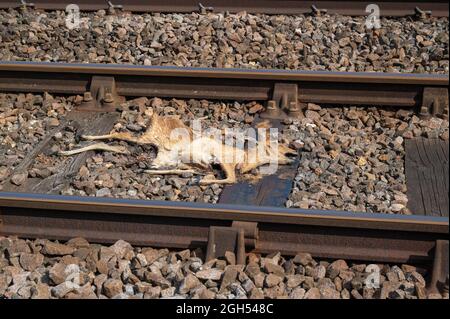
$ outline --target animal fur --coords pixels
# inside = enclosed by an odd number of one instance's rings
[[[206,175],[200,182],[201,185],[216,184],[231,184],[237,181],[236,173],[237,169],[242,173],[247,173],[260,166],[271,163],[276,155],[279,165],[287,164],[293,162],[287,155],[297,155],[296,151],[283,144],[278,144],[276,151],[270,147],[269,136],[267,136],[265,152],[257,155],[256,160],[250,160],[248,150],[232,147],[210,137],[193,138],[193,131],[178,118],[170,116],[161,117],[154,113],[151,118],[151,122],[146,132],[139,136],[135,136],[127,132],[119,132],[98,136],[81,136],[86,140],[109,140],[116,139],[138,144],[150,144],[155,146],[158,150],[157,156],[152,163],[151,170],[146,170],[146,173],[158,175],[167,174],[177,174],[190,173]],[[102,143],[98,143],[74,150],[62,152],[60,153],[67,156],[93,150],[99,150],[123,153],[128,153],[123,146],[112,146]],[[188,141],[170,138],[173,129],[185,130],[189,138]],[[211,177],[213,164],[218,164],[225,174],[226,178],[218,179]],[[233,155],[231,163],[225,159],[226,154]],[[222,146],[222,151],[218,157],[216,150]],[[268,123],[261,123],[259,127],[268,127]]]

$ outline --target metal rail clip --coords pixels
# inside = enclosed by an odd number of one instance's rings
[[[224,258],[226,252],[233,252],[236,257],[236,263],[241,265],[245,264],[246,258],[245,247],[254,248],[256,244],[258,233],[257,223],[249,222],[242,222],[234,221],[231,227],[227,227],[211,226],[209,232],[209,236],[207,248],[206,261],[209,261],[216,258]]]
[[[425,19],[430,17],[431,15],[432,17],[432,11],[430,10],[422,10],[421,8],[417,7],[415,7],[415,12],[417,17],[421,19]]]
[[[261,113],[261,118],[270,119],[285,119],[291,117],[295,118],[301,116],[302,112],[299,105],[298,98],[298,88],[297,84],[283,83],[275,83],[273,91],[272,99],[268,101],[267,106],[265,112]]]
[[[109,14],[114,14],[116,9],[122,10],[123,8],[123,6],[121,5],[116,5],[111,2],[112,1],[107,1],[108,9]]]
[[[19,6],[23,8],[27,8],[28,7],[33,8],[35,5],[35,3],[29,3],[24,0],[20,0],[20,4]]]
[[[212,12],[214,11],[214,7],[210,6],[205,6],[201,3],[198,3],[199,11],[202,14],[206,14],[208,12]]]
[[[325,14],[327,13],[327,9],[320,9],[316,7],[317,6],[313,4],[311,7],[312,13],[313,15],[318,16],[322,16],[320,15]]]
[[[116,88],[115,81],[114,77],[102,76],[93,76],[91,82],[90,86],[90,90],[84,93],[83,100],[82,104],[78,108],[78,110],[83,111],[91,111],[104,112],[115,111],[119,104],[124,102],[125,98],[117,94]]]
[[[449,108],[448,91],[446,88],[441,88],[425,87],[423,91],[422,105],[420,109],[420,116],[425,119],[434,116],[439,116],[444,119],[448,119]]]

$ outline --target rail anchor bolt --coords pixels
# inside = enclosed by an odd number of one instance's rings
[[[291,101],[289,104],[289,108],[288,113],[289,111],[289,116],[294,117],[300,117],[302,115],[301,108],[299,106],[298,102]]]
[[[36,5],[33,3],[29,3],[24,0],[22,0],[20,1],[21,7],[24,11],[25,10],[29,7],[33,8]]]
[[[93,100],[93,98],[91,92],[87,91],[85,93],[84,91],[83,97],[83,101],[85,102],[89,102]]]
[[[312,14],[316,16],[320,16],[319,17],[323,14],[326,14],[327,13],[327,9],[320,9],[318,8],[314,5],[311,6],[312,12]]]
[[[423,10],[418,7],[415,7],[416,16],[420,18],[421,19],[425,19],[431,16],[432,15],[432,11],[430,10]]]
[[[214,7],[211,7],[205,6],[201,3],[198,4],[198,5],[200,13],[201,14],[207,14],[208,12],[212,12],[214,11]]]
[[[269,100],[267,104],[266,113],[269,115],[276,115],[279,111],[276,101],[272,100]]]
[[[105,92],[105,97],[103,98],[103,102],[107,103],[110,104],[108,103],[113,103],[114,101],[114,99],[112,93],[108,93],[110,92],[106,93]]]
[[[121,5],[116,5],[111,2],[112,1],[107,1],[108,7],[108,14],[110,15],[114,15],[116,11],[114,10],[117,9],[123,9],[123,6]]]

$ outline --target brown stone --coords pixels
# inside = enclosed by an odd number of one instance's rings
[[[16,239],[11,241],[6,249],[9,258],[16,257],[20,256],[23,253],[31,253],[31,250],[26,241],[20,239]]]
[[[264,299],[264,293],[259,289],[261,288],[255,288],[251,291],[250,298],[251,299]]]
[[[79,237],[71,239],[67,242],[67,245],[76,248],[88,248],[90,244],[89,243],[86,239]]]
[[[298,286],[304,282],[305,278],[305,276],[303,275],[288,275],[290,276],[286,276],[287,280],[287,287],[292,288],[298,287]]]
[[[74,253],[75,249],[76,248],[72,247],[62,244],[49,241],[47,241],[44,246],[42,252],[47,255],[56,256],[70,255]]]
[[[144,299],[156,299],[160,297],[161,293],[161,287],[159,286],[155,286],[157,287],[152,287],[148,289],[148,290],[144,295]]]
[[[311,265],[313,265],[313,267],[316,263],[312,257],[309,253],[299,253],[294,257],[293,262],[296,264],[300,264],[304,266]]]
[[[39,267],[43,264],[44,259],[43,255],[39,253],[35,254],[27,253],[22,253],[19,260],[21,265],[23,269],[28,271],[32,271]]]
[[[49,271],[49,276],[53,283],[57,285],[61,284],[62,283],[66,280],[66,276],[67,276],[65,272],[67,266],[65,264],[61,263],[56,263]]]
[[[330,278],[333,279],[338,276],[341,270],[347,270],[348,268],[346,261],[342,260],[336,260],[327,267],[327,272]]]
[[[306,293],[304,297],[304,299],[320,299],[321,297],[321,296],[320,292],[318,288],[310,288]]]
[[[179,293],[183,294],[187,294],[192,289],[200,285],[201,284],[198,278],[191,274],[188,274],[183,280],[179,288]]]
[[[321,299],[340,299],[340,293],[336,290],[330,287],[324,287],[320,289],[321,297]]]
[[[31,299],[49,299],[51,295],[51,292],[50,287],[45,284],[37,284],[36,286],[31,288]]]
[[[217,281],[220,280],[223,273],[223,271],[216,269],[205,269],[207,270],[202,270],[200,271],[195,274],[197,278],[204,280],[213,280]]]
[[[220,287],[219,293],[221,293],[225,291],[228,287],[231,284],[235,282],[238,274],[236,267],[230,266],[229,266],[225,269]]]
[[[123,292],[123,284],[120,280],[114,279],[109,279],[105,281],[103,285],[103,291],[106,296],[110,298],[111,298]]]
[[[170,287],[171,285],[171,283],[161,275],[148,271],[145,272],[145,277],[146,281],[147,281],[154,285],[159,286],[163,289],[166,289]]]
[[[114,252],[119,259],[122,259],[131,260],[134,255],[132,246],[128,243],[122,240],[118,240],[115,244],[110,247]]]
[[[275,274],[275,275],[283,277],[285,273],[284,268],[280,266],[270,262],[266,262],[264,266],[265,271],[270,274]]]
[[[265,285],[270,288],[275,286],[279,284],[283,279],[284,278],[277,275],[273,274],[270,274],[266,276],[265,281]]]

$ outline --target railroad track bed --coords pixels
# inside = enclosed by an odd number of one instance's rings
[[[286,141],[298,150],[300,166],[292,182],[293,188],[284,200],[283,206],[316,209],[409,214],[405,167],[405,140],[417,138],[438,139],[440,144],[448,140],[448,121],[433,117],[427,120],[420,120],[412,111],[404,110],[351,107],[324,107],[310,102],[305,113],[305,117],[299,120],[286,120],[279,137],[280,141]],[[184,176],[172,175],[156,176],[145,173],[156,156],[157,150],[150,146],[139,146],[125,142],[112,142],[111,145],[123,145],[130,149],[130,155],[101,152],[91,153],[81,167],[63,183],[49,188],[48,184],[74,157],[61,156],[58,152],[93,144],[89,141],[80,141],[81,130],[80,123],[74,121],[61,128],[65,115],[81,101],[81,96],[59,97],[26,94],[2,94],[2,121],[0,142],[2,155],[0,187],[3,191],[43,192],[53,194],[159,200],[191,201],[217,203],[224,185],[199,186],[199,177],[188,174]],[[150,122],[149,109],[161,115],[179,115],[186,122],[201,118],[203,129],[210,127],[247,129],[264,108],[259,102],[238,103],[194,100],[147,98],[143,97],[131,100],[121,105],[113,130],[142,134]],[[27,156],[50,132],[51,137],[46,148],[36,154],[32,160]],[[252,183],[255,173],[242,176],[241,181]],[[28,162],[26,170],[14,170],[22,161]],[[32,179],[33,183],[27,183],[27,179]]]
[[[149,168],[156,155],[157,150],[150,146],[138,146],[124,142],[114,142],[110,145],[121,145],[129,147],[131,154],[127,155],[104,152],[98,152],[87,158],[86,162],[68,184],[50,192],[65,195],[72,195],[162,200],[182,200],[216,203],[222,187],[218,184],[206,187],[200,187],[196,176],[188,173],[186,177],[174,175],[155,176],[144,173],[144,170]],[[239,128],[243,130],[249,127],[255,115],[248,114],[249,109],[262,110],[260,103],[239,103],[192,100],[174,100],[148,99],[144,97],[132,100],[122,105],[115,124],[115,131],[142,134],[150,120],[148,112],[153,109],[162,116],[167,115],[179,115],[187,122],[201,118],[203,129],[210,127],[223,128]],[[4,159],[2,185],[9,181],[19,187],[24,183],[27,177],[41,179],[38,183],[59,173],[62,167],[74,157],[60,156],[59,151],[69,150],[76,147],[92,144],[92,142],[80,142],[80,127],[76,121],[54,134],[53,140],[45,153],[39,153],[29,167],[27,172],[12,173],[20,158],[26,157],[9,137],[17,131],[10,127],[18,122],[7,114],[7,110],[4,117],[9,119],[5,124],[4,138],[2,142]],[[28,103],[42,100],[41,96],[28,95]],[[58,99],[47,95],[47,99],[55,102],[43,102],[58,106]],[[39,140],[31,140],[24,148],[28,150]],[[9,111],[17,109],[17,103],[11,102]],[[64,109],[71,109],[71,103],[62,103]],[[56,127],[48,126],[49,130],[43,133],[42,138]],[[247,117],[243,124],[239,122],[241,117]],[[76,96],[67,98],[71,100],[77,100]],[[229,116],[223,111],[230,109]],[[59,122],[53,121],[54,125],[59,126]],[[24,141],[30,137],[25,134]],[[33,136],[37,134],[33,132],[28,133]],[[17,125],[19,131],[22,126]]]
[[[345,10],[330,9],[327,13],[302,5],[301,11],[292,11],[279,1],[271,10],[245,6],[244,0],[225,14],[221,14],[219,0],[214,0],[214,10],[202,7],[199,14],[186,5],[179,13],[140,13],[159,10],[124,4],[125,12],[94,2],[81,2],[81,27],[67,31],[64,12],[65,2],[35,3],[33,7],[0,10],[0,133],[0,237],[0,290],[1,298],[51,297],[182,298],[448,298],[448,90],[448,5],[438,1],[417,4],[382,2],[381,30],[370,31],[365,28],[365,7],[339,2]],[[280,131],[280,138],[300,153],[296,162],[263,179],[240,175],[237,184],[198,186],[199,176],[154,176],[142,174],[157,154],[155,149],[116,141],[110,144],[127,146],[130,156],[97,151],[64,158],[56,152],[88,144],[80,139],[81,134],[98,135],[114,131],[140,133],[148,122],[150,109],[159,114],[179,114],[184,121],[202,117],[206,126],[253,127],[265,115]],[[373,263],[380,265],[380,288],[368,288],[365,280]],[[84,65],[17,63],[13,61],[43,61],[80,63]],[[397,74],[352,74],[344,71],[388,72]],[[165,0],[161,11],[174,12],[171,1]],[[297,70],[342,72],[324,74]],[[225,69],[197,69],[191,67],[217,67]],[[423,11],[433,6],[432,17]]]
[[[362,299],[403,299],[448,298],[448,294],[430,293],[426,288],[429,270],[420,266],[359,263],[342,260],[320,260],[307,253],[300,253],[295,256],[285,258],[278,253],[262,256],[255,254],[248,254],[248,265],[236,265],[236,256],[230,252],[225,259],[215,259],[205,262],[203,250],[173,250],[133,247],[125,241],[119,241],[110,246],[91,244],[83,238],[71,239],[66,243],[44,240],[28,240],[0,237],[0,298],[96,298],[143,299],[162,298],[240,299],[283,298],[306,299]],[[367,284],[369,275],[374,267],[380,270],[379,286],[373,287]]]
[[[345,16],[337,14],[321,14],[273,15],[238,13],[229,14],[215,13],[129,13],[116,10],[114,14],[104,10],[93,12],[81,12],[81,27],[71,30],[66,29],[66,15],[64,11],[45,11],[28,8],[24,10],[18,9],[0,10],[0,61],[36,61],[80,63],[117,63],[141,65],[170,65],[190,67],[313,70],[364,72],[449,73],[449,56],[448,17],[431,16],[421,19],[413,16],[397,17],[385,17],[388,11],[381,10],[381,28],[373,32],[365,28],[365,16]],[[396,12],[406,7],[401,3]]]

